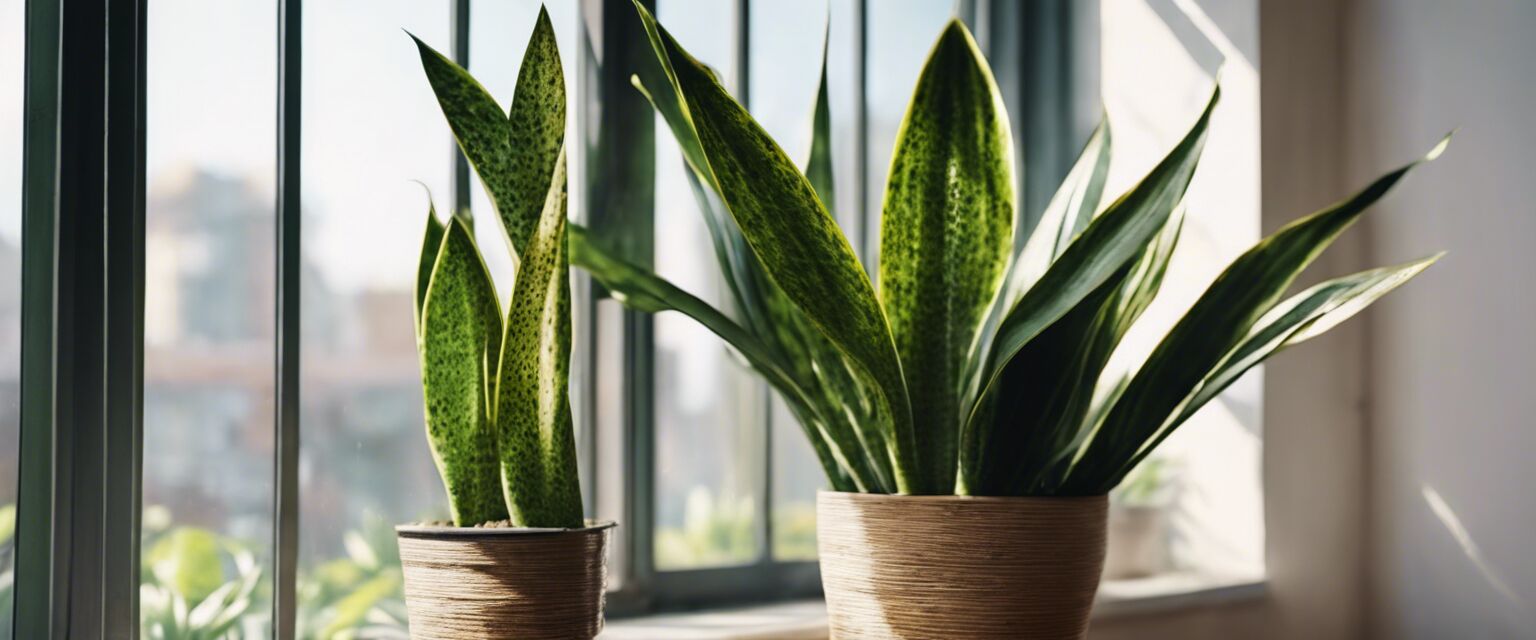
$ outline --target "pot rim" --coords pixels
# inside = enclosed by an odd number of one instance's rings
[[[1046,502],[1058,504],[1075,503],[1092,503],[1106,501],[1109,494],[1082,496],[983,496],[961,495],[918,495],[848,492],[820,489],[817,494],[818,499],[826,498],[868,502],[898,501],[936,503],[1009,503]]]
[[[588,519],[587,526],[579,528],[527,528],[505,527],[464,527],[412,524],[402,524],[395,527],[396,535],[404,537],[456,537],[465,538],[519,536],[535,536],[567,534],[593,533],[617,527],[617,522],[612,520],[593,521]]]

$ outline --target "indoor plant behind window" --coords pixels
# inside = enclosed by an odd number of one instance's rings
[[[1017,212],[1009,122],[989,68],[963,24],[951,21],[933,47],[898,135],[884,203],[877,291],[833,220],[825,69],[815,109],[812,150],[804,171],[796,166],[738,102],[637,3],[656,61],[635,79],[675,135],[696,186],[735,313],[731,317],[601,247],[579,228],[572,228],[572,258],[628,305],[644,311],[683,311],[719,335],[776,389],[800,421],[834,488],[818,498],[822,574],[834,638],[1082,637],[1104,559],[1106,494],[1172,431],[1248,369],[1269,356],[1327,330],[1428,266],[1435,258],[1344,276],[1281,299],[1300,272],[1413,165],[1392,172],[1343,202],[1288,225],[1237,258],[1177,323],[1136,373],[1121,380],[1100,376],[1112,351],[1156,294],[1179,236],[1182,197],[1196,167],[1219,90],[1185,137],[1138,185],[1100,209],[1111,144],[1109,128],[1100,126],[1027,242],[1013,251]]]
[[[566,98],[561,64],[549,16],[541,10],[521,66],[510,115],[463,69],[417,40],[424,69],[457,141],[487,189],[518,267],[510,301],[504,313],[467,219],[455,214],[444,223],[429,209],[416,289],[417,325],[429,443],[449,497],[452,525],[401,526],[397,528],[411,633],[419,638],[591,638],[601,630],[609,523],[584,523],[568,392],[571,327],[566,236],[567,186],[564,144]]]

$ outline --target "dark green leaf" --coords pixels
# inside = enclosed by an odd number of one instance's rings
[[[842,435],[823,430],[833,426],[821,421],[811,407],[815,402],[811,394],[787,370],[776,352],[756,336],[705,302],[649,271],[618,258],[598,245],[581,226],[571,225],[569,229],[571,258],[572,263],[586,270],[618,300],[629,308],[649,313],[677,311],[693,319],[731,345],[747,364],[775,388],[797,416],[802,416],[802,426],[812,431],[811,444],[821,458],[830,479],[839,477],[838,466],[852,469],[861,468],[857,461],[860,451],[852,435]],[[847,456],[854,456],[853,462],[843,462]]]
[[[766,272],[813,324],[827,336],[871,383],[890,422],[885,453],[894,459],[898,486],[902,492],[927,492],[934,485],[918,463],[906,387],[887,321],[875,298],[873,287],[834,221],[824,209],[807,179],[768,135],[697,60],[686,54],[637,2],[637,7],[659,60],[672,71],[668,79],[680,112],[699,137],[699,159],[689,159],[719,194]],[[657,108],[667,117],[666,88],[648,85]],[[688,141],[679,140],[686,156],[690,154]]]
[[[1065,315],[1145,250],[1162,231],[1189,184],[1203,148],[1211,113],[1219,101],[1220,91],[1218,86],[1204,111],[1185,137],[1144,179],[1092,221],[1009,312],[1000,323],[978,384],[967,396],[972,406],[980,406],[974,401],[991,392],[1003,370],[1024,346]],[[964,447],[974,447],[976,442],[983,441],[990,426],[977,420],[974,407],[964,435]]]
[[[1284,227],[1241,255],[1220,275],[1162,341],[1139,370],[1074,469],[1065,489],[1074,493],[1095,494],[1108,492],[1123,475],[1122,469],[1162,427],[1198,384],[1244,339],[1257,321],[1274,306],[1298,275],[1348,227],[1416,165],[1436,157],[1444,147],[1444,141],[1424,158],[1390,173],[1348,199]]]
[[[1105,119],[1093,132],[1076,162],[1047,206],[1036,227],[1010,268],[1004,295],[1000,298],[1004,309],[1011,308],[1046,271],[1093,218],[1101,201],[1111,157],[1112,143],[1109,121]]]
[[[1317,336],[1348,319],[1429,267],[1441,257],[1442,253],[1404,264],[1370,270],[1326,281],[1295,295],[1274,307],[1258,320],[1243,341],[1227,355],[1216,369],[1205,376],[1195,391],[1185,400],[1177,415],[1166,424],[1122,470],[1122,476],[1133,468],[1172,432],[1254,366],[1285,349]]]
[[[940,36],[924,67],[897,138],[884,203],[881,235],[879,296],[889,320],[910,393],[919,456],[928,466],[923,472],[938,493],[952,493],[961,410],[956,390],[961,388],[971,346],[1010,258],[1014,217],[1012,145],[1006,110],[979,50],[961,22],[953,19]]]

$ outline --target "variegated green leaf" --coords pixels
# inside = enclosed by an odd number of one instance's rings
[[[665,85],[647,85],[653,101],[668,119],[668,100],[677,105],[676,114],[698,137],[697,157],[689,159],[719,194],[765,271],[815,326],[825,334],[872,384],[889,424],[884,453],[893,459],[898,489],[910,493],[930,492],[935,483],[924,474],[915,442],[907,393],[888,323],[875,298],[873,286],[834,221],[821,204],[809,182],[772,139],[729,94],[705,67],[686,53],[654,20],[647,9],[635,4],[659,60],[668,71]],[[685,155],[691,154],[689,141],[679,139]],[[676,96],[663,98],[669,88]]]
[[[940,494],[952,492],[961,408],[956,390],[962,388],[969,351],[1010,258],[1015,209],[1011,135],[1005,109],[994,81],[972,37],[960,21],[952,20],[941,34],[920,75],[915,93],[897,136],[884,203],[881,233],[879,294],[897,346],[911,398],[919,457],[928,465],[923,474]]]
[[[725,341],[776,390],[801,420],[829,478],[835,479],[845,474],[839,468],[855,468],[856,463],[838,462],[847,455],[859,456],[860,452],[854,439],[825,431],[832,426],[816,417],[813,395],[788,372],[776,352],[767,344],[706,302],[679,288],[651,272],[618,257],[598,245],[582,227],[573,224],[569,228],[569,243],[572,263],[586,270],[619,301],[629,308],[649,313],[677,311],[696,321]]]
[[[823,34],[823,52],[817,93],[812,111],[812,130],[810,150],[805,173],[817,195],[829,213],[836,215],[836,198],[831,145],[831,119],[828,84],[828,71],[827,67],[830,39],[829,34],[830,24]]]
[[[542,7],[524,55],[510,112],[505,112],[493,96],[464,69],[414,36],[426,74],[460,147],[482,181],[501,220],[514,254],[520,256],[537,222],[565,131],[566,105],[564,78],[553,28],[546,11]]]
[[[1214,92],[1205,110],[1184,138],[1144,179],[1094,219],[1007,314],[999,325],[975,389],[970,390],[966,397],[973,407],[992,390],[1003,370],[1023,347],[1075,307],[1078,303],[1139,255],[1166,226],[1167,221],[1182,198],[1197,165],[1207,134],[1211,113],[1219,101],[1219,86]],[[974,407],[963,435],[967,446],[988,426],[978,422]]]
[[[516,526],[576,528],[582,526],[583,516],[568,388],[569,359],[571,348],[570,302],[566,234],[567,188],[565,156],[561,151],[538,224],[524,250],[506,320],[506,336],[500,356],[496,389],[496,410],[503,489],[512,523]]]
[[[499,352],[502,327],[499,304],[489,273],[467,228],[457,217],[450,219],[437,256],[423,306],[420,350],[428,441],[448,493],[453,522],[460,527],[507,518],[500,488],[496,432],[489,405],[487,363]]]
[[[1175,416],[1165,424],[1154,438],[1148,441],[1112,482],[1116,484],[1173,431],[1253,367],[1283,350],[1312,338],[1343,322],[1423,271],[1443,256],[1443,252],[1426,258],[1399,265],[1374,269],[1326,281],[1297,294],[1277,305],[1260,318],[1239,345],[1228,353],[1217,368],[1205,376],[1196,389],[1184,402]]]
[[[1439,155],[1445,146],[1445,140],[1423,158],[1388,174],[1345,201],[1290,224],[1266,238],[1235,260],[1211,285],[1152,352],[1108,416],[1064,487],[1071,493],[1097,494],[1107,492],[1122,476],[1126,465],[1148,441],[1162,431],[1167,421],[1195,388],[1247,335],[1256,322],[1274,306],[1298,275],[1370,206],[1377,201],[1414,167]]]
[[[1106,118],[1093,132],[1078,159],[1047,206],[1033,232],[1010,267],[1004,295],[999,298],[1004,309],[1012,307],[1045,272],[1092,219],[1100,204],[1110,163],[1112,144],[1109,122]]]

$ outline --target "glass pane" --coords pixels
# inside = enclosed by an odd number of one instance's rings
[[[763,472],[763,428],[767,411],[764,385],[730,358],[722,342],[694,321],[676,314],[660,314],[654,317],[654,361],[656,440],[656,567],[663,570],[739,564],[755,561],[762,546],[759,510]],[[698,211],[674,137],[658,116],[656,141],[655,266],[659,273],[681,287],[720,307],[727,300],[705,223]],[[658,17],[689,51],[714,69],[727,87],[736,87],[735,3],[706,0],[660,0]]]
[[[20,298],[21,247],[20,242],[22,177],[24,21],[24,0],[0,0],[0,83],[0,150],[0,212],[0,638],[11,638],[13,599],[14,531],[19,434]]]
[[[1213,117],[1202,162],[1185,199],[1188,212],[1181,239],[1160,293],[1110,362],[1110,373],[1138,366],[1158,341],[1226,265],[1260,237],[1257,1],[1166,4],[1144,0],[1107,0],[1101,3],[1102,92],[1114,133],[1114,155],[1107,190],[1118,195],[1153,166],[1184,133],[1208,100],[1216,69],[1222,68],[1222,104]],[[1262,371],[1255,369],[1182,426],[1116,493],[1111,513],[1110,578],[1187,571],[1236,579],[1255,579],[1263,574],[1263,521],[1260,476]]]
[[[305,5],[303,76],[303,227],[300,493],[301,499],[297,638],[403,637],[405,625],[401,578],[393,525],[447,516],[444,495],[425,440],[418,361],[412,324],[414,279],[430,192],[442,214],[452,207],[451,136],[420,68],[418,53],[402,27],[442,51],[451,51],[448,4],[389,0],[346,0]]]
[[[771,4],[751,3],[749,67],[751,111],[760,124],[783,145],[790,157],[803,166],[809,155],[812,125],[812,111],[818,87],[824,37],[822,30],[807,25],[828,15],[828,0],[794,0]],[[828,484],[798,421],[775,394],[770,422],[771,472],[771,546],[774,558],[786,560],[807,560],[816,558],[815,493]],[[839,139],[834,141],[835,170],[835,188],[852,191],[858,178],[842,160],[852,160],[853,150]],[[845,42],[846,25],[838,24],[834,33],[833,54],[841,61],[848,48]],[[846,231],[857,237],[859,227],[852,222],[855,216],[838,216]],[[851,93],[846,83],[829,85],[829,93]],[[846,201],[840,192],[830,207],[835,215],[842,212],[839,205]],[[845,106],[833,100],[833,107]]]
[[[147,121],[147,183],[143,480],[143,577],[141,615],[147,637],[213,637],[207,619],[233,618],[232,636],[257,638],[269,636],[273,476],[274,201],[276,13],[275,2],[211,3],[188,0],[156,0],[148,18]],[[190,618],[174,612],[201,606],[220,615]]]

